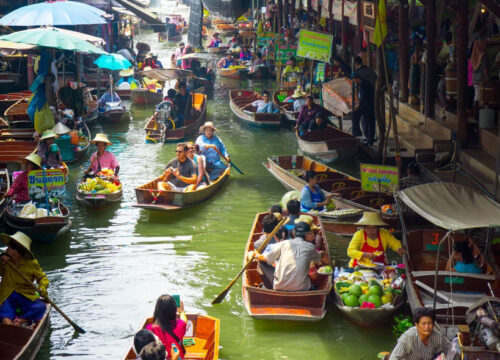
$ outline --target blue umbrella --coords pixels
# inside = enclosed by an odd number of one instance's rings
[[[103,16],[107,16],[105,12],[95,7],[82,3],[74,1],[57,0],[28,5],[15,10],[0,18],[0,25],[11,26],[41,26],[50,25],[54,26],[77,25],[107,24]]]
[[[119,54],[107,54],[105,55],[101,55],[98,59],[94,61],[94,64],[98,66],[99,68],[106,69],[114,71],[115,70],[121,70],[130,68],[133,64],[123,56]]]

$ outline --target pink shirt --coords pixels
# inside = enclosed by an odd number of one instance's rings
[[[171,351],[172,343],[176,344],[176,345],[179,350],[181,354],[181,358],[184,358],[185,354],[182,349],[179,343],[171,336],[167,332],[162,330],[158,325],[148,324],[145,329],[152,331],[161,340],[164,345],[167,352],[167,358],[171,358]],[[181,343],[183,340],[183,338],[186,332],[186,322],[178,318],[175,323],[175,328],[172,328],[173,333],[177,336]]]
[[[22,203],[30,201],[28,193],[28,175],[26,171],[23,171],[16,177],[12,185],[6,195],[8,196],[12,196],[17,202]]]
[[[100,164],[100,168],[101,170],[105,168],[106,168],[114,170],[119,166],[119,164],[115,157],[111,152],[105,151],[103,155],[95,161],[93,160],[97,157],[97,152],[93,153],[90,160],[91,164],[92,164],[91,169],[93,172],[97,172]]]

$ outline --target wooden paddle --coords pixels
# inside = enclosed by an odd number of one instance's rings
[[[212,302],[212,304],[217,304],[221,302],[225,297],[231,288],[237,281],[243,273],[254,260],[255,259],[249,259],[241,270],[235,277],[228,285]],[[257,250],[258,253],[261,253],[265,248],[269,242],[274,236],[279,229],[289,221],[288,217],[282,219]]]
[[[244,173],[233,163],[219,151],[217,147],[215,146],[214,148],[217,153],[228,163],[233,167],[242,175],[244,175]]]
[[[64,319],[68,321],[68,322],[75,330],[76,331],[80,333],[85,333],[85,330],[72,321],[51,299],[47,296],[48,297],[44,297],[47,302],[58,312],[59,312]],[[6,260],[6,264],[8,264],[21,278],[35,290],[41,295],[41,291],[39,287],[35,285],[23,274],[8,260]]]

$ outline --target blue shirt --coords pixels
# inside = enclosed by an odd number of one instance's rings
[[[227,151],[225,146],[218,136],[213,135],[212,139],[207,138],[203,133],[197,138],[196,143],[200,148],[200,154],[205,156],[207,163],[216,163],[220,161],[220,157],[218,153],[214,149],[205,147],[207,144],[215,145],[220,152],[225,156],[228,157],[229,155]]]
[[[314,193],[310,190],[308,185],[303,187],[301,194],[301,212],[307,212],[313,209],[320,211],[324,210],[324,206],[318,207],[318,203],[324,201],[326,198],[323,193],[319,185],[315,185]]]
[[[454,267],[457,272],[462,273],[482,274],[482,271],[480,267],[475,263],[468,263],[468,264],[461,262],[457,262],[455,266]]]
[[[99,100],[99,103],[101,106],[107,104],[105,103],[114,102],[118,102],[122,100],[120,98],[114,91],[112,96],[109,91],[104,94],[103,94]]]

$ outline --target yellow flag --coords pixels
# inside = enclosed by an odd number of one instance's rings
[[[388,30],[387,30],[386,7],[386,0],[379,0],[378,9],[378,17],[377,15],[375,30],[373,43],[380,47],[383,41],[387,35]]]

